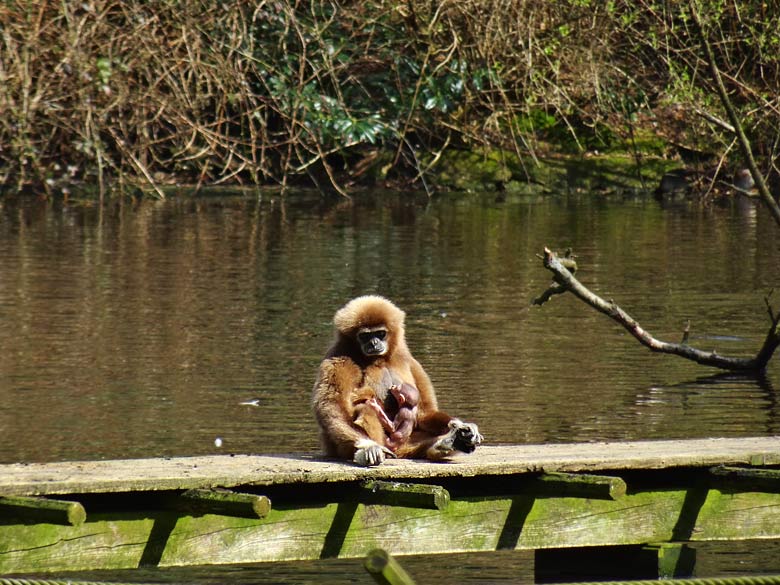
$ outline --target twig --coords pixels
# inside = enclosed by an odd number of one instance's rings
[[[724,121],[720,118],[712,114],[697,107],[694,107],[693,110],[696,114],[710,122],[718,126],[722,129],[730,133],[735,133],[735,129],[734,126]]]
[[[554,282],[538,297],[533,300],[532,304],[540,306],[550,300],[553,296],[565,293],[568,289],[564,281],[554,274]],[[557,258],[561,265],[565,267],[572,276],[577,271],[577,265],[570,247],[565,252],[564,258]],[[542,260],[543,256],[536,255]]]
[[[553,296],[565,293],[568,289],[564,286],[556,283],[552,283],[538,298],[533,299],[532,304],[535,305],[540,306],[550,300]]]
[[[776,317],[772,305],[771,307],[770,300],[771,296],[775,290],[771,290],[764,299],[766,305],[770,320],[770,321],[775,322],[779,316],[780,318],[780,312]]]
[[[125,144],[125,143],[110,126],[108,129],[115,141],[119,149],[125,154],[142,174],[156,193],[159,199],[164,200],[165,198],[165,194],[157,185],[149,172],[143,164],[139,161]]]
[[[415,177],[415,181],[418,177],[421,181],[427,196],[430,198],[433,195],[426,181],[424,176],[425,172],[420,168],[420,162],[412,145],[408,140],[406,135],[402,134],[400,138],[405,145],[406,145],[410,152],[416,168],[418,171],[417,177]]]
[[[546,247],[542,258],[544,267],[552,272],[556,283],[554,292],[545,291],[540,299],[546,296],[545,301],[555,294],[568,291],[590,306],[614,320],[622,326],[643,345],[656,352],[676,355],[704,365],[731,371],[750,373],[763,373],[769,361],[780,343],[780,311],[775,315],[769,306],[768,296],[765,301],[770,309],[771,326],[764,342],[756,356],[752,358],[737,358],[718,355],[715,351],[707,352],[696,349],[686,344],[669,343],[656,339],[641,327],[638,322],[617,305],[614,301],[606,301],[592,292],[579,282],[565,266],[563,260]]]

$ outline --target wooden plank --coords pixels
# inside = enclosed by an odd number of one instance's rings
[[[372,480],[363,483],[360,487],[360,500],[366,504],[380,504],[444,510],[450,502],[450,493],[441,486]]]
[[[541,471],[594,472],[603,470],[656,469],[721,465],[780,464],[780,437],[705,439],[677,441],[654,441],[506,446],[483,446],[471,455],[460,455],[441,463],[407,460],[389,460],[376,468],[361,468],[346,462],[327,461],[316,455],[281,456],[228,455],[138,460],[12,464],[0,465],[0,493],[8,495],[34,495],[165,490],[258,485],[324,483],[377,479],[398,480],[516,474]]]
[[[224,489],[218,488],[216,489],[190,489],[178,495],[169,497],[165,500],[167,505],[177,510],[193,514],[203,514],[207,513],[250,518],[263,518],[271,508],[271,502],[269,498],[262,495],[242,493]]]
[[[86,512],[81,503],[77,502],[25,496],[0,497],[0,518],[15,518],[28,522],[40,522],[70,525],[81,525],[86,519]]]
[[[149,512],[148,518],[136,512],[90,514],[89,520],[80,526],[38,525],[0,525],[0,574],[51,571],[132,568],[141,565],[175,566],[179,565],[244,563],[336,557],[359,558],[379,547],[395,555],[519,549],[556,548],[669,542],[677,535],[690,490],[672,489],[630,492],[617,500],[572,498],[537,498],[527,496],[452,499],[444,511],[347,502],[270,510],[264,520],[211,515],[178,517],[172,512]],[[697,517],[691,518],[690,541],[767,538],[780,538],[780,494],[747,492],[734,494],[713,489],[702,494],[702,505]]]
[[[780,519],[780,498],[778,493],[721,491],[717,489],[710,489],[700,510],[691,539],[705,541],[733,539],[736,533],[754,534],[758,538],[765,538],[757,535],[778,532]]]
[[[575,497],[616,499],[625,495],[627,487],[625,481],[618,477],[587,474],[581,474],[557,472],[551,472],[542,474],[529,482],[526,489],[530,490],[536,495],[566,496]]]
[[[759,491],[780,492],[780,470],[776,469],[765,469],[757,468],[737,467],[721,465],[711,468],[710,472],[716,484],[730,487],[737,490],[750,488],[753,491]]]

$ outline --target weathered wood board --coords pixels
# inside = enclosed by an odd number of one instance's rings
[[[672,490],[661,492],[638,492],[615,501],[572,498],[472,498],[452,501],[446,511],[344,503],[275,510],[262,520],[209,515],[180,517],[169,512],[98,514],[81,526],[30,525],[0,526],[0,574],[40,571],[136,568],[140,566],[176,566],[194,564],[224,564],[341,557],[364,557],[371,549],[380,547],[395,555],[657,543],[672,541],[688,491]],[[780,497],[776,494],[729,494],[710,489],[689,537],[691,541],[780,538]]]
[[[233,486],[346,482],[364,479],[422,479],[492,475],[510,475],[543,471],[596,472],[601,470],[658,469],[681,467],[702,467],[720,464],[748,464],[759,465],[780,464],[780,437],[681,440],[505,446],[481,446],[473,455],[458,455],[447,461],[436,463],[413,460],[389,460],[376,468],[361,468],[346,462],[330,461],[311,455],[292,456],[230,455],[132,460],[14,464],[0,465],[0,495],[41,495],[183,489]]]
[[[10,573],[254,562],[364,556],[373,548],[382,548],[395,555],[514,549],[535,549],[693,541],[780,538],[780,489],[759,490],[744,482],[724,487],[707,471],[711,465],[780,465],[780,437],[759,438],[481,447],[472,456],[458,456],[447,462],[391,461],[371,470],[310,456],[282,457],[245,455],[120,461],[0,465],[0,495],[84,497],[87,519],[80,525],[24,523],[0,517],[0,573]],[[156,491],[175,492],[186,489],[239,486],[258,493],[275,489],[291,496],[274,501],[264,518],[247,518],[205,513],[193,515],[165,505],[165,499],[148,499]],[[468,482],[468,489],[455,494],[442,509],[379,504],[350,499],[349,488],[364,479],[421,480],[454,487]],[[541,471],[625,474],[627,489],[598,497],[529,493],[516,481]],[[313,486],[317,500],[307,499],[306,486]],[[92,510],[89,493],[102,502]]]

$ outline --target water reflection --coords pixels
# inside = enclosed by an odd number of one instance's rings
[[[774,389],[779,371],[777,358],[765,380],[702,377],[714,373],[678,358],[652,355],[612,322],[569,297],[557,297],[542,308],[528,306],[550,281],[537,256],[544,246],[576,249],[582,282],[604,297],[613,298],[658,338],[677,341],[688,318],[696,345],[726,354],[747,355],[757,350],[768,327],[763,297],[776,282],[779,251],[776,227],[762,211],[740,205],[702,208],[692,204],[663,208],[651,199],[510,196],[500,204],[490,195],[426,197],[392,193],[325,201],[315,195],[176,198],[163,202],[117,202],[104,208],[35,201],[0,200],[0,372],[0,461],[31,461],[244,452],[316,451],[316,428],[308,406],[316,366],[331,338],[331,315],[343,302],[360,293],[384,293],[408,312],[408,342],[435,382],[443,409],[478,422],[489,443],[761,435],[778,433]]]

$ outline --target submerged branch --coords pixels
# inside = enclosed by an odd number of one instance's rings
[[[767,298],[766,303],[769,310],[771,325],[764,342],[756,356],[752,358],[738,358],[722,356],[713,351],[703,351],[692,347],[685,342],[680,344],[665,342],[657,339],[641,327],[638,322],[622,309],[613,301],[606,301],[592,292],[578,281],[565,265],[563,260],[547,248],[544,248],[543,266],[553,273],[555,283],[533,302],[540,305],[550,299],[553,295],[568,291],[593,308],[611,318],[622,326],[643,345],[656,352],[676,355],[704,365],[731,371],[750,373],[762,373],[780,343],[780,312],[774,313]]]

